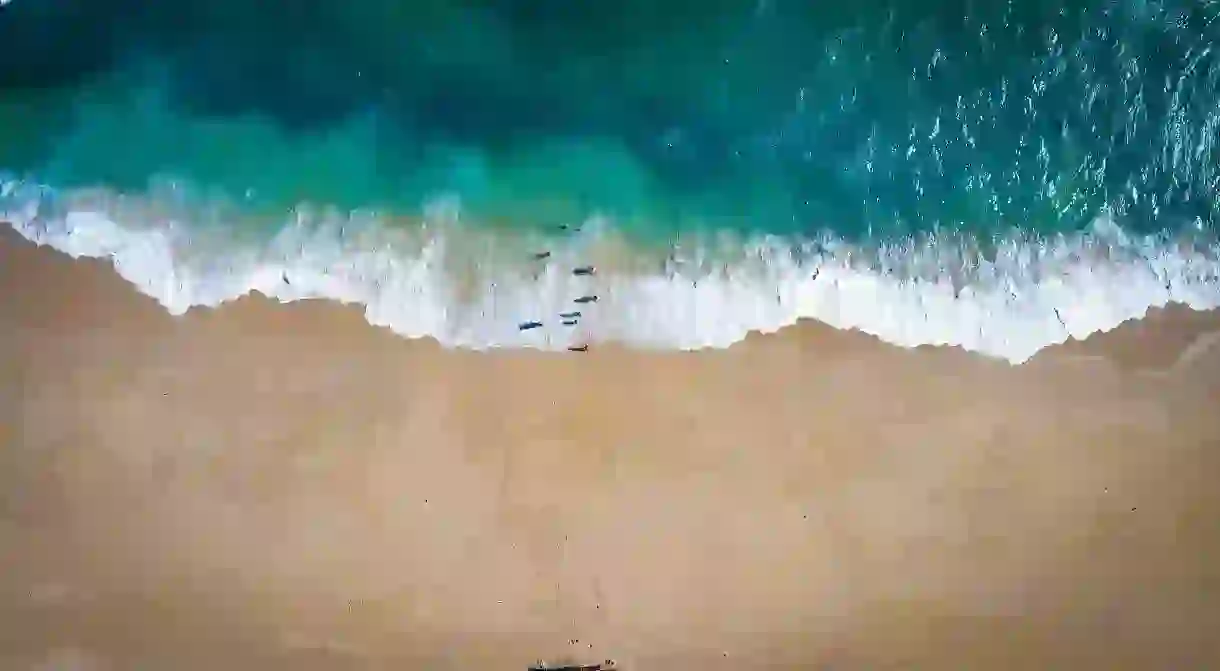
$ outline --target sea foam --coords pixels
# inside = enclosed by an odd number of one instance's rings
[[[857,329],[899,346],[952,345],[1019,364],[1047,346],[1109,329],[1172,302],[1203,310],[1220,306],[1220,248],[1206,231],[1190,238],[1129,235],[1105,212],[1085,231],[1041,239],[1014,231],[981,250],[969,236],[943,234],[863,247],[827,235],[799,241],[774,237],[683,240],[665,253],[634,249],[616,237],[611,223],[594,218],[576,231],[550,236],[509,235],[462,224],[458,202],[441,199],[409,226],[387,224],[374,213],[322,213],[301,209],[272,236],[242,240],[215,230],[204,231],[135,197],[57,194],[45,187],[9,179],[0,186],[0,216],[25,238],[75,257],[108,258],[122,277],[176,315],[196,306],[215,306],[255,291],[284,302],[319,298],[364,305],[366,320],[409,338],[432,337],[447,346],[474,348],[523,347],[558,350],[591,343],[614,342],[648,349],[726,348],[753,332],[770,333],[808,317],[840,329]],[[573,274],[573,267],[596,263],[593,277]],[[563,324],[560,313],[580,311],[576,324]],[[521,331],[522,322],[541,321],[541,327]],[[533,256],[544,247],[552,253],[543,260]],[[596,302],[575,303],[582,296],[596,296]]]

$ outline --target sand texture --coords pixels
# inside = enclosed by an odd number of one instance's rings
[[[457,352],[367,326],[357,308],[317,302],[282,305],[257,297],[174,319],[97,261],[75,261],[5,231],[0,254],[0,670],[524,669],[537,660],[590,663],[612,658],[623,671],[686,669],[1220,669],[1220,323],[1220,316],[1172,308],[1079,343],[1053,348],[1020,367],[950,349],[904,350],[810,322],[721,351],[658,354],[597,347],[587,353]]]

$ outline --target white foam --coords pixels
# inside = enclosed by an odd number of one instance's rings
[[[1220,252],[1214,242],[1187,245],[1160,237],[1132,237],[1103,215],[1088,232],[1043,241],[1014,236],[983,260],[959,239],[943,237],[867,251],[832,239],[803,242],[796,251],[791,240],[764,238],[738,245],[735,254],[698,249],[692,258],[647,271],[611,264],[594,278],[574,277],[569,270],[590,258],[607,259],[615,245],[605,227],[589,226],[544,263],[531,264],[523,248],[469,241],[479,235],[452,223],[458,212],[453,206],[431,213],[415,232],[344,218],[322,225],[305,217],[287,224],[273,240],[259,244],[218,243],[173,220],[139,224],[116,222],[115,208],[104,205],[49,207],[46,190],[8,181],[0,189],[0,214],[25,238],[77,257],[110,258],[119,274],[175,315],[195,306],[214,306],[254,291],[285,301],[320,298],[365,305],[366,320],[412,338],[430,336],[449,346],[561,349],[569,345],[613,341],[639,347],[687,349],[727,347],[753,331],[772,332],[807,317],[841,329],[857,329],[899,346],[953,345],[1020,364],[1048,345],[1106,330],[1174,301],[1202,310],[1220,306]],[[560,325],[558,313],[575,309],[584,313],[579,328]],[[599,302],[580,307],[573,298],[596,293]],[[546,327],[520,332],[518,324],[537,319]]]

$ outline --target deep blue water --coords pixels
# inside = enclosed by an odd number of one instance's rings
[[[344,207],[381,207],[410,212],[437,192],[455,192],[476,219],[522,225],[604,212],[627,224],[664,233],[688,224],[785,233],[827,228],[846,236],[950,227],[1070,230],[1085,226],[1101,205],[1120,205],[1132,213],[1129,225],[1148,228],[1212,218],[1216,213],[1215,116],[1220,59],[1209,53],[1220,7],[1200,0],[1072,0],[813,3],[790,0],[713,0],[700,3],[429,0],[299,1],[258,5],[232,0],[148,1],[18,0],[0,12],[0,166],[60,186],[84,184],[139,191],[155,176],[172,176],[276,209],[306,201]]]

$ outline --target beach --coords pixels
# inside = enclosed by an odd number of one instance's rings
[[[1049,348],[1021,366],[949,348],[904,349],[809,321],[720,350],[658,353],[604,346],[583,353],[452,350],[367,325],[358,308],[319,300],[282,304],[256,296],[174,317],[119,278],[107,264],[36,247],[5,228],[0,240],[0,459],[0,558],[0,666],[7,669],[524,669],[533,664],[616,662],[616,669],[878,668],[1099,669],[1204,668],[1220,663],[1220,497],[1211,480],[1220,462],[1220,315],[1170,307],[1087,340]]]
[[[883,0],[844,4],[733,0],[678,5],[520,0],[318,1],[261,7],[231,0],[0,3],[0,217],[0,671],[446,669],[629,671],[783,669],[1220,669],[1220,497],[1211,481],[1220,464],[1220,0],[905,3]]]

